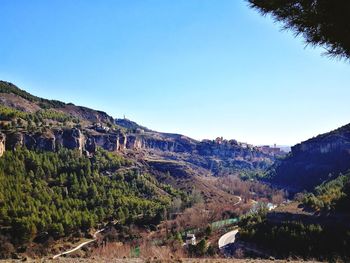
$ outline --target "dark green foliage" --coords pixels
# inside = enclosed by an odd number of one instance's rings
[[[18,245],[32,241],[37,235],[46,232],[56,238],[81,230],[86,231],[99,223],[117,219],[122,225],[126,222],[133,222],[141,224],[157,224],[162,219],[159,215],[163,213],[163,208],[169,206],[172,196],[177,191],[165,189],[172,194],[164,195],[159,194],[163,186],[150,175],[142,174],[135,170],[130,170],[121,174],[117,172],[118,168],[130,165],[128,161],[117,155],[99,149],[92,159],[83,156],[77,151],[61,149],[56,153],[47,151],[43,153],[31,151],[18,147],[15,151],[8,151],[0,159],[0,226],[6,230],[1,234],[9,236],[13,244]]]
[[[262,215],[251,215],[241,221],[240,239],[244,241],[253,242],[264,248],[269,250],[275,256],[284,258],[291,256],[301,256],[305,258],[317,258],[322,260],[329,259],[335,255],[347,259],[350,255],[349,247],[350,241],[350,230],[340,225],[331,225],[307,224],[297,221],[273,223],[268,220]]]
[[[22,119],[32,124],[34,123],[38,124],[40,123],[44,123],[45,120],[52,120],[57,121],[62,123],[66,122],[71,121],[75,123],[79,123],[79,119],[76,118],[59,111],[51,109],[40,110],[34,113],[28,113],[24,112],[14,109],[3,106],[0,106],[0,120],[4,120],[9,121],[14,120],[18,120]],[[12,126],[20,126],[18,125],[22,123],[16,123]]]
[[[205,234],[208,238],[212,233],[212,226],[210,225],[208,225],[205,230]]]
[[[207,251],[208,248],[207,243],[205,239],[203,239],[195,245],[189,245],[188,247],[188,251],[191,256],[193,256],[200,257],[205,255]]]
[[[284,0],[248,0],[250,6],[257,9],[263,14],[271,14],[276,21],[280,21],[284,23],[284,29],[290,29],[297,35],[302,35],[305,39],[307,44],[324,47],[328,55],[342,57],[350,59],[350,16],[350,2],[346,0],[292,0],[288,1]]]
[[[303,199],[303,203],[307,206],[316,210],[322,210],[333,211],[340,210],[343,212],[350,212],[350,207],[345,204],[349,204],[349,189],[350,173],[344,174],[346,175],[341,175],[335,179],[328,182],[322,184],[316,187],[314,193],[307,194]]]
[[[27,119],[29,116],[29,114],[21,111],[16,110],[11,108],[5,107],[0,105],[0,120],[5,120],[9,121],[14,119],[17,118]]]

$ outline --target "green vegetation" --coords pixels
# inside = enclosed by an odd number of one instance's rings
[[[257,9],[264,15],[271,14],[276,21],[280,21],[284,23],[283,29],[290,29],[297,35],[302,35],[305,39],[307,44],[322,46],[324,47],[328,55],[343,57],[349,59],[350,57],[350,42],[348,37],[349,31],[348,15],[350,11],[350,3],[346,0],[335,0],[331,1],[323,0],[315,0],[311,1],[299,0],[288,1],[276,0],[264,1],[266,0],[248,0],[250,6]]]
[[[25,119],[29,118],[29,116],[30,114],[17,110],[0,105],[0,120],[2,120],[11,121],[12,119],[19,118]]]
[[[349,259],[350,253],[349,249],[350,239],[350,230],[340,225],[333,225],[307,224],[298,221],[282,222],[278,224],[268,221],[263,213],[248,216],[241,220],[240,239],[244,241],[253,242],[266,249],[275,256],[284,258],[294,256],[309,258],[316,258],[322,260],[328,259],[328,260],[340,257],[344,259]]]
[[[207,255],[208,255],[208,245],[206,239],[202,239],[195,245],[189,245],[188,248],[188,252],[190,256],[195,257],[201,257]],[[212,246],[209,251],[210,253],[212,250]]]
[[[13,245],[17,247],[31,241],[37,236],[48,235],[57,238],[81,231],[86,231],[100,223],[118,219],[119,224],[132,223],[141,225],[158,224],[163,217],[164,211],[170,204],[173,198],[181,198],[181,193],[168,186],[161,185],[152,175],[139,173],[137,170],[127,169],[132,163],[119,156],[99,149],[93,158],[89,159],[78,152],[61,148],[58,152],[35,152],[22,148],[18,148],[14,151],[6,151],[4,156],[0,158],[0,222],[1,232],[0,239],[9,240],[8,246]],[[117,171],[120,167],[126,168],[122,174]]]
[[[350,195],[349,194],[350,172],[346,174],[338,176],[336,179],[324,183],[316,187],[314,193],[310,193],[304,196],[303,201],[304,205],[316,210],[334,211],[338,210],[340,211],[349,212],[349,208],[348,204],[350,204],[349,199]]]
[[[316,258],[322,260],[332,260],[340,258],[347,262],[349,261],[350,253],[348,249],[350,244],[350,229],[348,225],[347,215],[349,215],[350,195],[350,172],[343,175],[341,173],[337,178],[323,183],[315,188],[313,193],[298,195],[297,199],[302,201],[305,207],[320,212],[313,215],[296,215],[293,220],[293,214],[282,212],[267,213],[267,211],[260,211],[256,214],[249,215],[243,218],[240,222],[240,239],[244,241],[251,242],[258,245],[268,253],[280,258],[284,258],[294,256],[306,258]],[[336,221],[337,219],[337,223],[331,223]]]
[[[59,101],[53,100],[49,100],[37,97],[25,91],[20,89],[11,83],[3,81],[0,81],[0,93],[11,93],[19,96],[31,102],[35,102],[39,104],[40,107],[45,109],[63,107],[65,106],[65,103]]]
[[[265,171],[266,170],[261,170],[257,169],[255,170],[243,170],[239,172],[239,177],[243,180],[259,180],[264,179],[267,175]]]
[[[45,120],[51,120],[56,121],[62,123],[68,122],[70,121],[75,123],[79,123],[79,119],[76,118],[68,115],[62,112],[56,111],[58,110],[48,109],[40,110],[34,113],[30,113],[24,112],[14,109],[3,106],[0,105],[0,121],[11,121],[21,119],[26,121],[30,123],[31,125],[35,123],[35,124],[44,123]]]

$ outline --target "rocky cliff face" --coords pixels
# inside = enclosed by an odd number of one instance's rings
[[[15,148],[15,145],[18,144],[24,145],[29,149],[33,150],[37,149],[38,150],[51,151],[55,151],[56,147],[56,137],[52,134],[40,134],[36,133],[38,134],[24,134],[24,139],[23,141],[21,140],[13,145],[13,144],[8,148]]]
[[[346,172],[350,167],[350,125],[347,125],[336,130],[316,137],[296,145],[292,149],[291,153],[287,158],[276,163],[272,172],[272,182],[286,187],[287,185],[297,191],[305,189],[310,190],[317,185],[321,184],[323,181],[328,180],[342,172]]]
[[[6,138],[4,134],[2,133],[0,133],[0,157],[3,156],[3,155],[5,151],[5,144]]]
[[[197,141],[182,135],[161,133],[150,131],[142,131],[142,132],[126,134],[126,150],[132,150],[138,152],[145,152],[152,153],[153,156],[157,156],[163,159],[181,161],[195,165],[206,169],[215,174],[230,173],[235,170],[244,169],[264,169],[271,165],[275,156],[268,155],[260,151],[254,147],[245,147],[234,141]]]
[[[126,119],[114,119],[106,113],[68,103],[36,97],[8,82],[0,81],[0,108],[5,114],[0,121],[0,131],[3,131],[5,140],[0,138],[0,155],[7,149],[12,150],[22,146],[32,150],[56,151],[59,146],[71,149],[76,149],[88,156],[92,156],[98,147],[113,152],[117,152],[137,158],[143,162],[150,159],[154,161],[164,160],[185,163],[196,168],[204,168],[206,173],[218,174],[226,168],[228,173],[235,169],[242,169],[263,168],[272,163],[274,157],[264,153],[253,147],[246,147],[234,141],[226,141],[221,139],[214,141],[197,141],[182,135],[156,132],[146,128]]]
[[[140,153],[155,156],[159,159],[174,160],[185,162],[207,169],[217,175],[223,168],[244,169],[266,168],[273,161],[273,157],[265,154],[254,148],[243,148],[237,144],[233,144],[229,142],[218,143],[214,141],[206,141],[200,142],[181,135],[171,134],[165,134],[154,132],[146,132],[138,133],[115,131],[101,133],[87,129],[80,130],[76,128],[68,129],[56,129],[48,130],[44,133],[15,132],[6,134],[6,149],[13,149],[22,146],[32,150],[55,151],[58,146],[64,147],[70,149],[77,149],[81,152],[89,156],[93,155],[98,147],[113,152],[119,152],[122,154],[132,152],[135,154]]]

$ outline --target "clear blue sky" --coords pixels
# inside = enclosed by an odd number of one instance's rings
[[[10,81],[38,96],[57,99],[105,111],[115,117],[127,117],[155,130],[181,133],[199,139],[221,136],[255,144],[294,144],[320,133],[328,131],[350,122],[350,64],[342,61],[332,60],[321,56],[322,49],[306,48],[301,38],[295,39],[290,32],[280,32],[280,24],[274,24],[269,17],[262,17],[254,10],[249,9],[244,0],[74,0],[45,1],[33,0],[1,0],[0,11],[0,79]]]

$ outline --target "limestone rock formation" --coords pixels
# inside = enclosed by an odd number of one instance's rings
[[[118,152],[138,159],[143,162],[150,157],[154,160],[172,160],[179,163],[185,163],[198,169],[210,169],[204,173],[219,174],[225,167],[227,174],[236,169],[248,169],[263,168],[272,163],[274,157],[257,150],[253,147],[244,147],[235,141],[226,141],[222,139],[214,141],[198,141],[179,134],[162,133],[151,130],[125,118],[115,120],[106,113],[72,104],[54,100],[49,100],[37,97],[23,90],[8,82],[0,81],[0,100],[7,111],[14,110],[13,115],[3,116],[2,127],[8,127],[2,131],[7,138],[0,145],[2,153],[5,148],[11,150],[24,146],[32,150],[56,151],[58,146],[70,149],[77,149],[91,158],[99,147],[111,152]],[[8,128],[9,122],[16,123]]]
[[[3,155],[5,151],[6,138],[5,134],[1,133],[0,134],[0,157],[3,156]]]
[[[278,185],[289,187],[291,191],[310,190],[315,186],[321,184],[323,181],[328,180],[342,172],[346,172],[350,167],[350,125],[346,125],[336,130],[318,136],[296,145],[292,149],[291,154],[286,158],[277,162],[271,171],[271,182]]]
[[[12,133],[6,134],[6,149],[16,150],[16,147],[20,147],[24,145],[24,134],[19,132],[16,132]]]
[[[50,133],[45,134],[41,134],[37,133],[35,134],[30,134],[26,133],[25,135],[24,133],[24,145],[25,145],[27,149],[34,150],[53,151],[55,151],[56,147],[55,142],[56,139],[54,135]]]
[[[70,149],[77,149],[80,151],[84,150],[83,149],[84,141],[84,137],[80,130],[76,128],[72,128],[74,129],[66,129],[63,131],[62,138],[62,143],[63,147]]]

